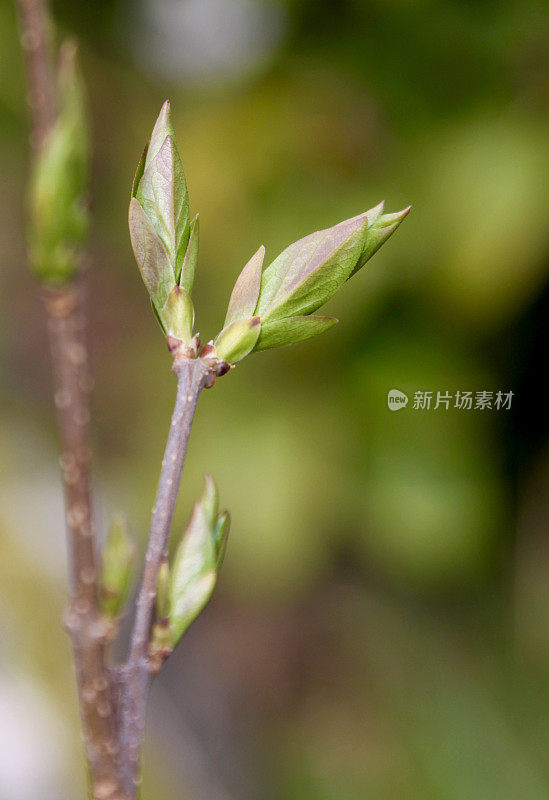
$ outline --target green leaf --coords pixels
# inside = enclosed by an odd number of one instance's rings
[[[128,596],[131,584],[132,568],[134,552],[134,545],[128,534],[126,522],[122,517],[117,517],[113,521],[109,529],[103,549],[102,556],[102,570],[100,584],[100,597],[101,607],[105,615],[112,619],[116,618],[121,612]]]
[[[325,230],[316,232],[289,246],[263,273],[259,300],[256,312],[264,322],[296,315],[305,315],[317,309],[332,296],[352,272],[360,256],[363,246],[363,240],[368,224],[368,217],[366,213]]]
[[[258,301],[261,281],[261,274],[263,262],[265,254],[265,249],[262,245],[252,257],[243,269],[236,282],[232,292],[224,324],[224,327],[238,319],[246,317],[251,317],[254,313]]]
[[[184,632],[204,607],[212,593],[216,580],[216,565],[215,542],[202,505],[199,501],[194,507],[191,519],[176,554],[171,575],[169,621],[173,636],[172,646],[176,645]]]
[[[203,494],[200,500],[195,503],[190,520],[176,553],[170,576],[167,602],[162,601],[162,609],[167,608],[167,619],[156,625],[153,637],[153,649],[165,654],[175,647],[184,632],[200,612],[208,600],[213,590],[217,577],[217,569],[221,561],[229,528],[229,518],[227,512],[218,515],[218,497],[217,488],[211,475],[206,475]]]
[[[394,215],[380,215],[384,205],[380,204],[367,212],[342,222],[331,228],[316,232],[291,245],[263,272],[259,299],[256,311],[263,323],[298,315],[308,315],[320,307],[339,289],[341,285],[369,259],[400,223],[409,209]]]
[[[218,576],[213,568],[211,570],[205,571],[196,577],[186,586],[184,591],[175,595],[172,599],[172,605],[170,609],[169,622],[172,639],[172,647],[176,646],[184,633],[205,607],[211,596]]]
[[[173,271],[165,247],[155,231],[150,221],[136,198],[132,198],[130,203],[129,218],[130,235],[135,258],[145,284],[153,302],[158,310],[164,307],[173,288],[175,281]]]
[[[291,317],[262,324],[259,338],[255,348],[256,351],[293,344],[305,340],[322,333],[332,327],[339,321],[335,318],[310,315]]]
[[[167,335],[171,335],[187,343],[191,340],[194,321],[194,307],[190,296],[186,290],[178,286],[175,286],[170,293],[165,305],[158,313],[161,323],[163,329]]]
[[[157,153],[147,164],[136,190],[136,197],[165,247],[172,266],[175,279],[180,274],[189,238],[189,200],[183,168],[173,136],[167,136]],[[149,146],[146,163],[152,147]]]
[[[256,316],[244,319],[238,319],[231,323],[220,332],[214,341],[214,345],[218,358],[226,361],[231,364],[239,361],[247,355],[254,349],[260,333],[261,327],[260,318]]]
[[[199,241],[199,216],[197,213],[190,225],[190,233],[188,242],[181,268],[180,276],[176,275],[176,279],[181,287],[191,294],[194,282],[194,278],[198,259]]]

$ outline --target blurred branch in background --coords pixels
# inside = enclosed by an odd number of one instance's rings
[[[82,114],[74,72],[74,46],[66,44],[61,52],[59,72],[53,70],[47,36],[48,18],[46,0],[18,0],[22,24],[21,42],[26,55],[35,155],[33,268],[43,285],[42,292],[47,316],[54,381],[54,398],[61,442],[60,464],[64,490],[68,553],[70,605],[63,619],[72,641],[84,740],[94,800],[108,800],[117,789],[117,736],[111,675],[106,663],[106,649],[110,634],[99,608],[99,567],[93,516],[90,467],[91,461],[89,393],[91,389],[82,288],[71,282],[82,256],[78,246],[71,247],[73,206],[80,204],[79,183],[72,175],[86,170],[72,154],[86,155],[78,138],[87,136],[80,128]],[[66,195],[69,207],[65,208],[62,200]],[[78,192],[73,196],[71,183]]]

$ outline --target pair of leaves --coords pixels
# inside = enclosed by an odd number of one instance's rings
[[[218,513],[218,492],[212,477],[206,475],[203,496],[194,506],[189,523],[179,545],[171,569],[164,561],[159,574],[157,597],[157,613],[158,621],[153,634],[152,650],[173,650],[185,631],[208,602],[217,579],[217,573],[223,558],[229,527],[229,516],[227,512]]]
[[[130,235],[135,257],[152,303],[155,314],[165,334],[170,334],[187,342],[191,339],[194,316],[191,294],[198,255],[198,215],[189,222],[189,200],[185,177],[172,126],[169,101],[165,101],[152,133],[150,141],[144,151],[134,179],[129,215]]]
[[[296,343],[328,330],[337,322],[336,318],[319,316],[313,313],[330,299],[341,286],[364,265],[398,227],[410,209],[393,214],[384,214],[382,203],[368,211],[329,228],[311,234],[289,246],[263,271],[264,250],[262,246],[245,266],[233,289],[223,329],[214,340],[215,357],[232,365],[254,351]],[[143,155],[135,177],[130,208],[130,230],[134,252],[159,322],[165,333],[187,341],[191,339],[194,311],[190,297],[198,253],[198,217],[190,223],[187,187],[170,117],[170,106],[166,100],[155,125],[150,142]]]
[[[313,233],[289,246],[262,272],[264,248],[260,248],[244,268],[233,289],[223,330],[214,342],[218,353],[228,361],[240,359],[253,350],[261,350],[300,342],[327,330],[337,322],[336,318],[312,315],[315,311],[332,297],[342,284],[358,271],[396,229],[408,212],[409,208],[395,214],[382,215],[383,202],[373,209],[330,228]]]

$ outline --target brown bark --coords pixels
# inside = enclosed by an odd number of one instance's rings
[[[65,623],[72,641],[84,742],[90,777],[90,791],[94,800],[107,800],[120,796],[117,763],[118,744],[116,716],[113,709],[114,698],[106,658],[107,643],[110,632],[100,613],[98,601],[98,563],[95,547],[90,476],[89,403],[90,380],[81,292],[73,286],[43,290],[55,383],[54,390],[62,452],[60,460],[64,492],[68,551],[70,604],[65,616]],[[31,142],[38,153],[46,141],[56,118],[56,85],[50,61],[45,0],[18,0],[22,29],[21,39],[26,58],[32,125]]]
[[[44,291],[54,377],[54,400],[57,412],[62,452],[60,463],[64,490],[68,554],[70,604],[65,616],[65,624],[71,638],[73,649],[84,742],[90,774],[92,797],[97,800],[119,797],[118,766],[118,737],[116,716],[113,706],[113,694],[106,654],[110,632],[108,623],[101,616],[98,601],[98,559],[95,547],[91,486],[89,431],[90,416],[88,398],[91,387],[87,350],[84,339],[85,324],[80,293],[75,287]]]

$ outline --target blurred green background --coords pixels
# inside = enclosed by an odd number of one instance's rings
[[[293,240],[385,201],[389,212],[413,202],[413,213],[379,254],[326,308],[342,320],[332,332],[302,345],[252,356],[201,398],[174,530],[181,531],[206,469],[214,474],[234,522],[219,589],[156,684],[151,698],[144,782],[146,800],[547,800],[549,796],[549,466],[547,401],[543,383],[548,351],[549,283],[549,6],[538,0],[97,0],[52,4],[59,31],[80,38],[94,139],[89,314],[95,378],[95,462],[101,526],[115,510],[125,510],[143,549],[174,393],[170,362],[132,256],[126,226],[132,173],[164,98],[170,96],[193,209],[201,217],[201,255],[195,295],[199,330],[205,340],[218,332],[235,276],[262,242],[269,261]],[[11,1],[0,3],[0,800],[61,800],[84,796],[83,771],[68,641],[58,624],[65,599],[64,533],[43,316],[35,287],[25,270],[24,195],[29,166],[28,121],[16,15]],[[417,391],[514,391],[511,410],[413,410],[413,395]],[[394,414],[387,409],[387,392],[395,387],[410,395],[408,407]]]

